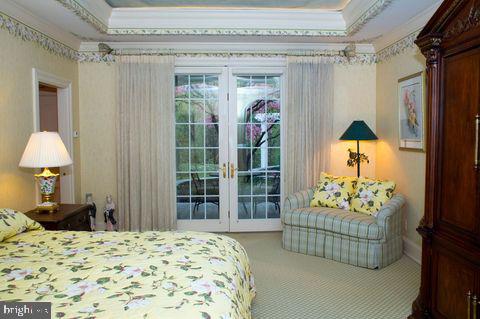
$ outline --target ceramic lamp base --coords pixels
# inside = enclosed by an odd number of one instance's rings
[[[54,174],[46,167],[41,174],[36,174],[35,176],[39,184],[40,188],[40,192],[42,196],[42,203],[37,206],[37,211],[48,212],[53,212],[58,210],[58,204],[52,201],[54,197],[56,181],[58,174]]]

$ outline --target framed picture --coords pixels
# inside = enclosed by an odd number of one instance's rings
[[[425,128],[425,81],[424,72],[420,72],[398,80],[398,99],[399,121],[399,148],[402,149],[424,151],[425,149]]]

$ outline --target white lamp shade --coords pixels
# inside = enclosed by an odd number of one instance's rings
[[[73,162],[61,138],[57,132],[36,132],[31,135],[21,159],[19,165],[21,167],[35,168],[58,167],[71,165]]]

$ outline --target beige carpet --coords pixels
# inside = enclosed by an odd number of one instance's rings
[[[281,248],[281,233],[233,233],[228,235],[238,240],[246,249],[252,264],[257,290],[257,296],[253,305],[253,319],[260,319],[374,319],[396,319],[405,318],[410,314],[411,304],[417,295],[420,282],[420,266],[408,257],[404,257],[395,263],[381,270],[370,270],[356,267],[316,257],[289,252]]]

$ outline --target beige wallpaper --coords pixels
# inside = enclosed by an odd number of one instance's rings
[[[376,121],[376,98],[375,94],[376,84],[376,69],[375,65],[335,65],[334,106],[334,140],[331,150],[331,173],[337,175],[356,175],[356,168],[347,167],[346,162],[349,156],[347,151],[350,147],[356,152],[356,142],[352,141],[339,141],[338,139],[348,127],[353,120],[364,120],[375,133]],[[376,154],[376,148],[377,142],[360,141],[360,151],[369,157],[370,163],[361,165],[361,175],[375,178]]]
[[[23,41],[2,30],[0,34],[0,161],[0,207],[8,207],[24,211],[35,207],[35,187],[32,169],[19,169],[18,163],[31,133],[33,132],[33,103],[32,68],[37,68],[47,72],[72,81],[73,91],[74,129],[78,129],[78,72],[77,63],[49,53],[32,42]],[[78,201],[80,194],[80,145],[78,140],[74,140],[74,152],[76,195]]]
[[[412,49],[407,52],[394,57],[377,65],[377,108],[376,112],[378,136],[382,139],[377,144],[377,152],[376,173],[378,178],[390,179],[397,182],[397,191],[405,195],[407,200],[406,208],[404,210],[406,221],[406,237],[417,244],[421,243],[420,237],[415,230],[423,214],[424,207],[425,169],[425,153],[412,151],[399,150],[398,135],[398,116],[397,89],[398,79],[424,70],[425,60],[418,50]]]
[[[80,121],[80,138],[82,145],[81,163],[82,167],[82,180],[81,189],[82,199],[87,192],[93,193],[99,211],[103,208],[106,194],[112,194],[116,196],[115,119],[115,67],[111,65],[94,63],[79,63]],[[337,139],[354,119],[363,119],[375,130],[375,97],[376,74],[374,65],[363,65],[348,66],[336,65],[335,69],[334,122],[334,135]],[[356,175],[355,169],[346,167],[347,151],[348,147],[356,147],[354,142],[336,142],[332,145],[331,174]],[[376,142],[362,142],[361,149],[370,156],[371,163],[363,166],[362,175],[375,177],[375,168]],[[102,219],[98,216],[97,223],[102,224]]]
[[[115,202],[117,193],[116,182],[116,148],[115,105],[116,85],[115,68],[112,64],[88,63],[79,63],[79,72],[80,112],[80,137],[82,144],[81,162],[82,168],[82,180],[81,187],[82,201],[85,197],[85,193],[92,193],[97,207],[97,221],[98,225],[103,225],[103,211],[106,195],[112,194]]]

